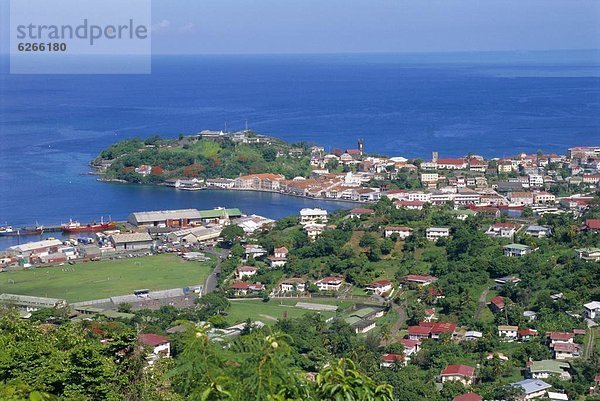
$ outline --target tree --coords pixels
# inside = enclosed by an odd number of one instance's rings
[[[229,244],[232,244],[240,238],[244,236],[244,230],[240,227],[236,225],[232,224],[230,224],[223,229],[221,233],[221,238],[222,236],[223,240]]]

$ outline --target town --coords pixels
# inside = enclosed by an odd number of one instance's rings
[[[366,156],[361,140],[356,149],[335,149],[326,154],[321,147],[290,148],[284,158],[310,156],[311,175],[289,179],[278,173],[247,174],[234,178],[168,178],[163,183],[185,191],[203,188],[268,191],[306,197],[362,202],[331,213],[321,208],[302,208],[296,215],[277,220],[245,214],[237,208],[136,211],[110,229],[65,240],[49,239],[10,246],[0,258],[2,291],[0,302],[24,319],[58,326],[64,322],[140,324],[142,316],[152,322],[135,339],[144,351],[147,370],[165,363],[182,350],[182,336],[191,328],[204,332],[211,342],[234,341],[275,328],[291,337],[290,347],[301,356],[305,379],[311,381],[328,360],[320,353],[352,357],[352,345],[345,351],[328,347],[334,336],[347,331],[348,343],[365,351],[365,357],[355,359],[358,367],[393,385],[396,399],[429,399],[468,401],[488,399],[543,400],[575,400],[600,394],[599,344],[600,294],[600,205],[597,198],[600,179],[600,147],[571,147],[565,156],[538,154],[488,160],[474,155],[452,159],[439,158],[435,151],[431,161]],[[205,133],[202,141],[269,141],[269,137]],[[304,343],[313,341],[301,327],[322,327],[316,337],[328,339],[315,354]],[[152,174],[153,166],[137,166],[132,174]],[[129,281],[122,278],[126,271],[135,275]]]

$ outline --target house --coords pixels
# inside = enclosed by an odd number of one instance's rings
[[[392,368],[398,366],[406,366],[407,362],[403,354],[386,353],[380,357],[380,367]]]
[[[556,198],[554,194],[544,191],[533,192],[533,203],[536,204],[552,204],[556,203]]]
[[[459,395],[453,398],[453,401],[483,401],[483,397],[475,393],[469,392],[471,393],[467,393]]]
[[[502,339],[510,342],[514,341],[517,337],[518,326],[505,325],[501,325],[499,326],[498,327],[498,336]]]
[[[427,309],[425,309],[424,314],[424,321],[427,322],[431,322],[435,320],[437,320],[437,315],[436,317],[435,309],[431,308]]]
[[[496,288],[499,289],[508,284],[511,285],[515,285],[517,284],[522,280],[518,278],[513,276],[503,276],[505,277],[498,278],[494,280],[496,284]]]
[[[322,234],[325,229],[325,225],[321,224],[319,224],[309,223],[304,226],[304,230],[309,238],[309,239],[313,241]]]
[[[517,335],[520,341],[521,340],[527,340],[539,335],[538,331],[533,329],[527,328],[526,329],[518,330]]]
[[[361,218],[362,216],[366,216],[374,214],[376,212],[372,209],[364,208],[355,208],[350,211],[349,217],[352,218]]]
[[[490,308],[492,312],[497,313],[503,311],[505,307],[505,302],[503,297],[499,296],[496,296],[490,299]]]
[[[598,301],[595,301],[584,304],[584,312],[586,317],[590,319],[595,319],[599,317],[600,317],[600,302]]]
[[[229,289],[233,292],[235,296],[244,296],[250,294],[256,294],[264,290],[265,286],[260,283],[249,283],[241,281],[236,281],[229,286]]]
[[[149,333],[139,335],[139,343],[144,346],[152,350],[147,359],[149,365],[153,365],[159,357],[170,357],[170,340],[166,337],[150,333]]]
[[[238,280],[242,280],[246,278],[251,277],[257,274],[257,268],[252,266],[241,266],[236,269],[236,277]]]
[[[313,223],[325,224],[328,220],[328,214],[326,210],[318,208],[304,208],[299,211],[300,217],[300,224],[305,225]]]
[[[491,225],[485,233],[487,235],[493,237],[509,238],[513,238],[515,234],[518,227],[516,224],[508,223],[496,223]]]
[[[456,329],[456,324],[447,322],[427,322],[423,321],[419,323],[420,326],[427,327],[431,328],[430,334],[430,338],[435,339],[439,339],[442,334],[447,334],[451,336],[454,336]]]
[[[420,341],[420,340],[429,338],[430,337],[432,328],[419,325],[417,326],[409,326],[408,329],[408,335],[410,340]]]
[[[577,358],[581,356],[582,347],[578,344],[565,342],[557,342],[550,346],[553,350],[554,358],[559,360]]]
[[[523,391],[523,400],[529,400],[534,399],[546,395],[548,389],[552,387],[551,385],[541,380],[537,379],[526,379],[521,381],[510,384],[511,386],[521,388]]]
[[[568,395],[564,393],[558,392],[554,392],[548,391],[547,394],[549,401],[569,401]]]
[[[532,251],[531,247],[521,244],[513,244],[515,243],[504,246],[503,249],[504,256],[515,257],[521,257],[531,253]]]
[[[462,383],[466,386],[470,386],[474,382],[475,376],[475,368],[465,365],[456,364],[454,365],[449,365],[441,371],[441,382],[444,383],[447,381],[458,381]]]
[[[526,206],[532,205],[534,203],[533,192],[517,191],[515,192],[511,192],[507,195],[513,205],[517,205]]]
[[[431,284],[437,281],[437,277],[436,277],[429,275],[416,275],[410,274],[405,276],[401,279],[405,282],[410,283],[415,283],[424,286]]]
[[[281,293],[294,292],[306,292],[306,280],[299,278],[290,278],[281,282],[279,287]]]
[[[279,247],[274,249],[274,255],[269,257],[269,261],[270,265],[272,268],[283,267],[287,262],[287,256],[289,252],[287,248],[285,247]]]
[[[563,362],[556,360],[542,360],[540,361],[533,361],[528,364],[528,377],[535,379],[547,379],[551,377],[557,377],[561,380],[571,380],[571,375],[569,372],[570,367],[569,363]]]
[[[483,333],[478,331],[471,330],[465,332],[464,339],[468,341],[475,341],[480,339],[483,337]]]
[[[402,226],[386,226],[384,229],[384,235],[387,239],[388,238],[396,234],[399,239],[404,240],[410,236],[412,231],[412,229],[408,227]]]
[[[245,248],[245,258],[247,259],[252,258],[256,259],[267,255],[267,250],[262,247],[263,246],[257,245],[247,245]]]
[[[116,251],[133,251],[140,250],[151,249],[153,245],[153,240],[151,236],[146,232],[142,233],[137,233],[115,234],[110,236],[110,240],[114,247]]]
[[[418,210],[422,210],[424,206],[425,202],[418,200],[399,200],[394,202],[397,209]]]
[[[600,219],[587,219],[585,222],[584,228],[585,230],[589,230],[595,232],[600,232]]]
[[[330,277],[325,277],[315,282],[315,285],[318,287],[319,291],[338,291],[343,283],[343,279],[339,277],[334,277],[328,276]]]
[[[403,339],[400,341],[404,348],[404,354],[407,359],[410,359],[410,356],[416,353],[420,350],[421,342],[422,341],[410,339]]]
[[[600,261],[600,248],[595,248],[589,247],[591,248],[586,248],[576,249],[575,251],[578,258],[589,261],[596,261],[596,262]]]
[[[550,227],[534,225],[530,225],[527,229],[525,233],[530,236],[537,238],[544,238],[548,237],[552,235],[552,230]]]
[[[573,343],[574,335],[573,333],[567,332],[549,332],[548,334],[548,338],[550,341],[550,346],[551,346],[556,343]]]
[[[441,238],[446,238],[450,236],[450,230],[449,228],[439,227],[431,227],[426,229],[426,239],[430,241],[436,241]]]
[[[391,281],[389,280],[379,280],[369,284],[365,289],[366,291],[370,292],[375,295],[381,296],[385,294],[387,294],[392,290],[393,286]]]

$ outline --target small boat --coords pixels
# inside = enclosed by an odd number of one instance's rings
[[[74,221],[70,219],[69,223],[62,224],[61,227],[62,231],[67,233],[90,232],[109,230],[113,229],[117,226],[114,222],[110,222],[104,223],[105,222],[97,223],[91,223],[86,225],[82,225],[79,221]]]
[[[0,235],[6,235],[4,236],[13,235],[17,235],[15,230],[14,230],[12,226],[6,225],[1,227],[0,228]]]

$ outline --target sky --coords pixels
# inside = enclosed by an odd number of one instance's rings
[[[424,52],[580,49],[600,49],[600,0],[152,0],[152,46],[154,54],[259,53],[351,53],[374,52]],[[8,0],[0,0],[2,52],[6,52],[8,39]]]

